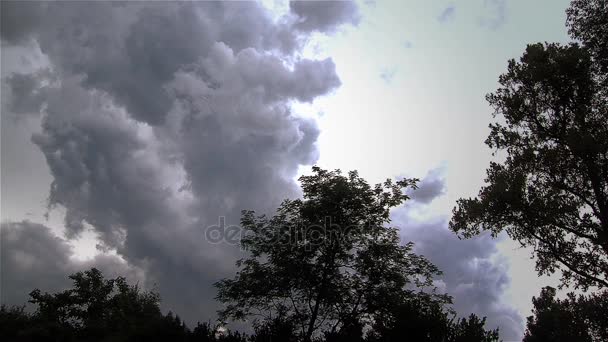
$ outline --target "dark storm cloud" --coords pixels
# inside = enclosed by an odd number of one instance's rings
[[[278,50],[289,53],[299,46],[299,37],[291,32],[287,18],[276,24],[258,2],[231,2],[167,3],[153,2],[148,4],[136,3],[120,6],[107,2],[75,2],[67,4],[43,4],[23,6],[19,3],[3,3],[3,11],[24,17],[24,23],[6,24],[12,26],[2,30],[2,38],[9,42],[17,42],[27,36],[37,39],[43,53],[47,54],[54,66],[63,73],[84,74],[83,86],[107,91],[137,119],[153,125],[161,125],[173,101],[162,86],[173,77],[174,72],[206,55],[215,42],[223,42],[237,52],[247,48],[252,48],[264,51]],[[332,28],[349,19],[348,12],[335,10],[334,7],[356,10],[355,4],[335,6],[329,3],[315,6],[321,11],[325,7],[331,8],[322,21],[308,24],[311,29],[326,30],[329,24]],[[337,12],[338,18],[331,17],[332,10]]]
[[[211,284],[234,271],[233,265],[240,252],[232,245],[207,243],[204,229],[225,216],[228,223],[237,223],[240,209],[254,209],[268,213],[285,198],[299,195],[294,179],[299,166],[313,163],[317,157],[316,141],[319,133],[316,122],[291,112],[291,101],[310,102],[340,86],[333,61],[300,59],[298,50],[308,31],[331,31],[343,22],[355,22],[356,8],[354,4],[317,3],[313,8],[295,6],[290,14],[275,21],[257,2],[164,2],[116,4],[101,2],[39,3],[31,8],[2,2],[2,10],[37,18],[2,29],[2,42],[13,44],[33,38],[49,60],[49,74],[15,74],[5,79],[11,91],[9,107],[15,112],[40,111],[42,126],[31,140],[43,153],[53,178],[49,195],[49,207],[65,207],[66,238],[77,237],[89,223],[98,234],[105,248],[115,249],[134,270],[145,269],[147,282],[158,283],[165,307],[181,313],[191,322],[212,318],[217,305]],[[46,240],[49,246],[58,250],[56,258],[73,267],[67,260],[70,252],[64,240]],[[18,262],[9,272],[3,269],[3,282],[14,288],[20,283]],[[14,225],[21,237],[9,251],[28,241],[28,236],[44,230]],[[63,278],[69,269],[48,266]]]
[[[44,10],[42,5],[33,1],[2,1],[0,4],[0,31],[2,35],[2,39],[10,43],[15,44],[23,42],[29,38],[38,28],[38,24],[42,18],[43,10]]]
[[[20,116],[29,114],[38,115],[43,104],[44,100],[44,87],[41,86],[41,81],[48,78],[51,74],[48,70],[42,70],[32,74],[22,74],[14,73],[7,77],[7,82],[9,94],[4,94],[3,98],[7,99],[7,103],[10,114],[16,114],[15,118]],[[13,93],[17,96],[12,96]]]
[[[430,172],[420,183],[420,188],[411,194],[413,205],[402,207],[392,212],[392,218],[395,225],[401,228],[402,240],[415,242],[415,251],[426,256],[443,271],[443,275],[438,278],[437,287],[454,297],[454,307],[460,316],[467,316],[471,313],[487,317],[488,327],[500,327],[500,335],[503,340],[510,341],[521,339],[523,331],[523,320],[516,309],[505,303],[502,297],[510,282],[507,261],[498,257],[497,241],[487,234],[471,239],[461,240],[448,229],[447,219],[440,217],[428,220],[418,220],[412,212],[420,208],[420,204],[429,203],[444,192],[445,182],[441,175],[441,168]]]

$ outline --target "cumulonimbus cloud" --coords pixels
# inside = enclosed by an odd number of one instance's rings
[[[205,228],[224,216],[229,223],[238,223],[240,209],[253,209],[268,213],[285,198],[299,195],[294,179],[300,165],[312,164],[317,158],[316,142],[319,132],[315,121],[291,112],[292,101],[309,102],[336,89],[340,84],[332,59],[314,60],[301,58],[299,53],[310,32],[331,32],[344,23],[355,23],[359,13],[353,2],[336,5],[321,2],[290,6],[290,12],[275,20],[262,5],[252,2],[87,2],[44,2],[30,3],[2,1],[2,36],[4,46],[35,45],[48,59],[48,66],[29,74],[14,74],[4,79],[11,91],[10,102],[3,96],[3,108],[11,108],[11,115],[40,115],[42,128],[31,139],[44,155],[53,179],[49,194],[49,207],[65,207],[66,239],[77,238],[88,224],[99,236],[103,247],[114,250],[131,270],[145,270],[146,282],[158,284],[165,306],[183,315],[190,323],[212,317],[216,308],[212,283],[234,271],[233,265],[240,252],[232,246],[208,244],[205,240]],[[54,238],[45,226],[29,223],[6,223],[2,233],[15,237],[9,246],[3,241],[2,250],[9,266],[3,268],[3,288],[13,289],[65,284],[56,279],[83,265],[70,262],[66,240]],[[35,240],[56,252],[61,265],[38,267],[53,270],[52,275],[20,281],[25,265],[10,256],[20,250],[25,256],[33,251],[18,246]],[[42,265],[46,258],[33,254],[30,259]]]

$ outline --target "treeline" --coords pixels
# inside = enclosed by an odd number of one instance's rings
[[[253,333],[247,334],[230,331],[220,325],[208,323],[199,323],[191,329],[174,313],[163,314],[160,309],[160,298],[157,293],[142,290],[136,285],[129,285],[124,278],[105,279],[100,271],[95,268],[69,276],[73,281],[73,287],[61,292],[50,294],[35,290],[30,293],[30,302],[37,308],[32,312],[28,312],[21,306],[8,307],[3,305],[0,309],[0,340],[5,341],[187,341],[208,342],[212,341],[235,342],[246,342],[299,341],[301,337],[292,323],[280,317],[255,325]],[[497,341],[497,331],[484,331],[484,320],[472,315],[468,318],[455,320],[452,315],[441,307],[421,299],[398,308],[395,324],[368,331],[365,339],[360,327],[351,326],[347,329],[315,337],[314,341],[336,342],[341,341],[435,341],[458,342]]]

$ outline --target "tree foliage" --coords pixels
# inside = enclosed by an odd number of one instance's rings
[[[505,160],[492,162],[487,170],[486,184],[476,198],[460,199],[450,223],[450,228],[466,237],[478,234],[482,230],[490,231],[495,235],[504,230],[515,240],[534,250],[537,271],[541,274],[550,274],[561,268],[563,285],[572,285],[586,289],[591,286],[608,287],[608,101],[605,84],[607,33],[605,1],[582,1],[574,1],[568,12],[569,31],[582,42],[563,45],[551,43],[529,45],[519,61],[509,60],[507,72],[499,77],[500,89],[486,97],[499,120],[490,125],[491,131],[486,144]]]
[[[608,341],[608,291],[590,295],[581,295],[577,296],[570,292],[565,299],[557,299],[555,288],[545,287],[538,298],[533,298],[533,316],[527,317],[527,329],[524,338],[524,342],[551,341],[578,341],[582,342],[589,341]]]
[[[597,75],[604,86],[608,85],[608,50],[608,10],[608,2],[604,0],[574,0],[571,5],[567,10],[567,24],[571,37],[581,42],[590,53],[595,63],[596,67]]]
[[[73,288],[52,294],[35,290],[31,292],[31,302],[37,306],[34,312],[25,311],[25,306],[0,306],[0,340],[5,341],[92,341],[158,341],[207,342],[299,342],[304,338],[298,331],[297,322],[285,312],[279,311],[271,319],[259,320],[252,325],[253,333],[249,335],[227,330],[222,324],[200,323],[190,330],[181,319],[170,311],[162,315],[159,305],[159,295],[154,292],[141,291],[137,285],[129,285],[124,278],[105,279],[99,270],[93,269],[69,276],[73,281]],[[481,319],[474,315],[469,318],[456,321],[452,311],[444,307],[442,302],[430,294],[414,296],[401,303],[381,303],[387,313],[373,322],[365,335],[363,324],[352,316],[342,322],[340,329],[326,331],[315,338],[314,342],[382,342],[411,340],[434,342],[498,342],[498,330],[484,331],[485,318]]]
[[[127,341],[135,339],[177,338],[184,335],[185,326],[181,319],[170,312],[166,315],[162,315],[159,306],[160,296],[154,292],[141,291],[137,285],[129,285],[123,277],[105,279],[100,271],[94,268],[87,271],[75,273],[69,277],[73,282],[73,288],[53,294],[43,293],[37,289],[30,293],[30,303],[36,304],[36,311],[31,315],[20,309],[3,307],[1,317],[11,322],[28,322],[2,331],[2,335],[10,340],[63,341],[101,341],[105,340],[120,341]]]
[[[412,252],[412,242],[401,246],[397,228],[390,226],[390,209],[405,202],[408,198],[403,189],[416,187],[416,179],[389,180],[372,187],[354,171],[344,175],[338,170],[328,171],[314,166],[312,175],[301,177],[303,199],[284,201],[273,217],[258,216],[252,211],[244,211],[241,223],[246,232],[240,243],[250,255],[237,263],[240,269],[234,279],[225,279],[217,283],[218,298],[227,305],[220,313],[222,319],[253,319],[257,336],[281,336],[280,341],[307,341],[348,342],[365,341],[373,342],[413,340],[420,341],[498,341],[498,331],[484,330],[485,320],[473,315],[468,319],[455,320],[455,314],[448,305],[452,301],[449,296],[436,294],[432,285],[433,276],[441,272],[425,258]]]
[[[304,198],[284,201],[274,217],[258,216],[252,211],[244,211],[241,222],[246,233],[240,244],[251,255],[237,263],[240,269],[234,279],[225,279],[217,283],[219,300],[227,304],[220,316],[227,319],[241,319],[250,317],[264,321],[280,315],[293,322],[299,336],[308,342],[321,331],[332,333],[342,329],[365,325],[386,313],[388,303],[399,303],[413,296],[423,288],[431,288],[433,275],[439,274],[439,270],[425,258],[412,252],[412,244],[400,245],[397,228],[389,227],[389,210],[409,199],[401,189],[415,186],[416,179],[390,180],[372,187],[354,171],[345,176],[338,170],[330,172],[314,166],[312,175],[300,177]],[[448,297],[436,295],[437,300],[448,301]]]
[[[157,292],[142,291],[137,285],[129,285],[123,277],[105,279],[100,271],[94,268],[87,271],[75,273],[69,277],[73,282],[73,288],[53,294],[43,293],[37,289],[30,293],[30,303],[35,304],[36,310],[32,313],[25,311],[23,307],[8,307],[3,305],[0,309],[0,338],[4,341],[184,341],[202,341],[247,342],[247,337],[229,331],[217,336],[218,330],[209,324],[198,324],[194,330],[190,331],[179,317],[171,312],[162,315],[159,305],[160,298]]]
[[[467,318],[457,319],[451,310],[448,310],[436,301],[420,296],[394,306],[392,315],[376,321],[367,339],[368,342],[424,341],[431,342],[499,342],[499,334],[498,329],[492,330],[485,330],[485,319],[472,314]]]

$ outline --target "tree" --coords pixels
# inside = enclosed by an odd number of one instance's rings
[[[465,237],[479,234],[483,229],[495,235],[504,230],[523,246],[531,247],[536,257],[536,268],[539,274],[550,274],[562,269],[562,285],[572,285],[586,290],[591,286],[608,287],[608,99],[606,91],[606,50],[608,33],[606,1],[574,1],[568,12],[568,25],[574,38],[579,38],[582,44],[530,44],[519,61],[510,60],[507,72],[499,77],[500,89],[486,97],[501,120],[490,125],[491,132],[485,143],[505,160],[491,163],[487,171],[486,184],[475,199],[460,199],[453,213],[450,228]]]
[[[438,269],[423,257],[412,252],[413,244],[400,245],[397,228],[388,226],[390,209],[401,204],[409,198],[401,189],[415,187],[416,179],[389,180],[373,188],[354,171],[345,176],[338,170],[328,171],[313,166],[313,175],[300,177],[304,199],[287,200],[282,203],[274,217],[258,216],[252,211],[243,211],[241,222],[245,234],[239,243],[250,255],[236,263],[240,268],[234,279],[225,279],[217,283],[218,299],[227,305],[220,313],[221,319],[239,319],[252,318],[259,321],[272,321],[278,317],[291,323],[301,340],[308,341],[324,332],[332,336],[337,332],[368,324],[378,317],[389,314],[391,303],[400,303],[419,294],[422,288],[431,289],[432,277],[440,273]],[[431,294],[432,298],[444,303],[449,301],[449,297]]]
[[[123,277],[105,279],[100,271],[94,268],[87,271],[75,273],[70,276],[73,281],[73,288],[53,294],[43,293],[37,289],[30,293],[30,303],[36,304],[36,311],[32,314],[27,314],[20,307],[10,308],[3,307],[0,311],[0,321],[3,327],[0,331],[0,337],[7,340],[16,341],[91,341],[170,340],[178,341],[183,340],[188,336],[189,331],[179,317],[170,312],[166,316],[161,313],[159,305],[160,296],[156,293],[141,291],[137,285],[129,285]]]
[[[410,341],[433,342],[495,342],[499,341],[498,329],[492,330],[485,330],[485,319],[472,314],[467,318],[456,319],[455,314],[436,301],[421,296],[408,301],[401,303],[394,308],[394,314],[390,317],[378,320],[374,324],[372,330],[367,338],[366,342],[387,342]]]
[[[114,340],[128,340],[134,338],[156,338],[160,336],[174,337],[183,335],[185,327],[179,318],[170,312],[165,318],[161,313],[159,308],[160,296],[154,292],[142,292],[137,285],[129,285],[124,277],[118,277],[114,279],[104,279],[103,274],[96,268],[87,271],[75,273],[69,277],[73,280],[73,288],[53,294],[43,293],[37,289],[30,293],[30,302],[38,306],[36,314],[37,319],[47,324],[52,329],[61,329],[72,332],[77,339],[98,340],[104,340],[110,337]]]
[[[533,298],[533,316],[527,317],[527,328],[524,338],[524,342],[551,341],[608,341],[608,293],[605,292],[586,296],[582,295],[577,296],[570,292],[565,299],[556,299],[556,289],[549,287],[545,287],[538,298]]]
[[[567,25],[571,36],[583,43],[596,63],[598,75],[602,76],[601,80],[606,86],[608,71],[608,32],[608,2],[604,0],[574,0],[571,5],[567,10]]]
[[[421,341],[447,341],[447,336],[449,335],[451,322],[450,315],[454,313],[449,310],[445,310],[444,306],[436,301],[420,296],[419,296],[393,306],[390,314],[375,321],[373,325],[373,329],[368,337],[369,342],[400,341],[404,340]]]
[[[10,307],[3,304],[0,307],[0,337],[4,341],[18,341],[23,334],[31,328],[32,320],[31,315],[26,312],[24,306],[14,306]]]
[[[455,323],[451,325],[450,334],[446,341],[451,342],[468,342],[472,341],[485,342],[495,342],[499,341],[499,334],[498,329],[488,331],[484,329],[486,318],[480,318],[474,314],[470,314],[469,318],[461,318]]]
[[[273,318],[256,324],[254,328],[255,334],[250,337],[250,342],[271,342],[275,341],[288,342],[296,342],[298,338],[296,330],[297,330],[292,321],[288,320],[284,315],[280,314]]]

